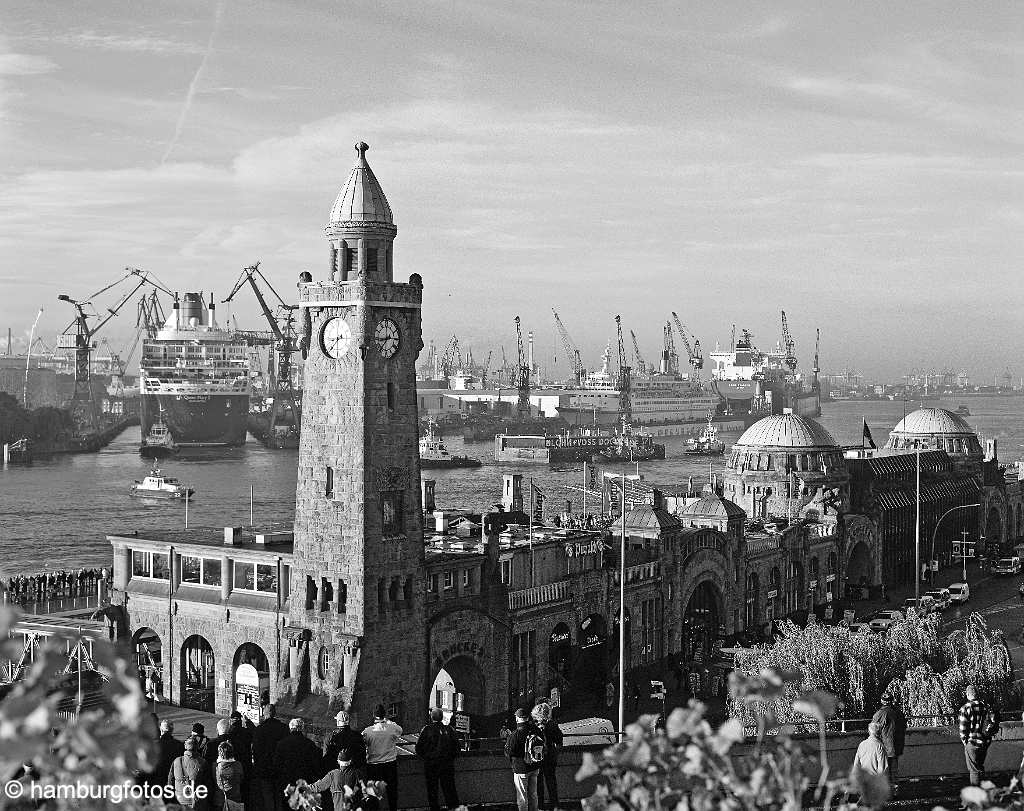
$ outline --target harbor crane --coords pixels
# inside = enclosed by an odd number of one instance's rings
[[[795,372],[798,364],[798,360],[795,354],[795,343],[789,330],[788,324],[785,312],[783,309],[781,313],[783,345],[785,351],[784,362],[791,372]]]
[[[665,374],[674,375],[678,374],[678,356],[672,332],[672,327],[670,323],[666,322],[663,328],[663,357],[665,370]]]
[[[631,377],[631,368],[627,365],[627,361],[620,316],[616,314],[615,319],[617,335],[618,349],[619,375],[618,383],[620,412],[623,423],[628,424],[632,422]]]
[[[267,437],[275,437],[277,425],[286,425],[285,413],[290,412],[291,424],[297,434],[301,426],[301,406],[293,382],[293,356],[298,349],[298,337],[295,325],[295,313],[299,307],[286,303],[260,269],[260,261],[243,269],[231,292],[221,303],[229,303],[247,282],[250,286],[273,336],[273,347],[276,358],[276,369],[271,369],[271,382],[270,393],[272,398]],[[260,280],[278,301],[276,313],[272,311],[256,279]]]
[[[699,340],[695,338],[693,347],[692,348],[687,337],[687,331],[676,312],[672,311],[672,317],[687,354],[689,364],[693,372],[693,378],[696,383],[700,384],[700,369],[702,369],[704,364],[703,356],[701,352]]]
[[[638,375],[642,377],[646,377],[649,371],[648,366],[640,351],[637,338],[634,331],[630,330],[634,352],[635,361]]]
[[[820,367],[819,357],[820,329],[816,329],[816,334],[814,360],[814,364],[812,370],[814,378],[813,383],[815,391],[819,391],[820,387],[819,379]]]
[[[520,416],[526,417],[530,416],[530,387],[531,369],[525,354],[522,334],[520,317],[516,315],[514,320],[516,329],[517,341],[517,349],[518,373],[516,383],[518,391],[517,411]]]
[[[447,380],[457,369],[456,364],[461,365],[461,352],[457,336],[453,334],[447,345],[445,350],[441,357],[440,366],[440,370],[443,378]]]
[[[480,381],[480,386],[482,389],[487,387],[488,378],[493,352],[493,350],[489,350],[481,372]]]
[[[552,307],[552,310],[557,330],[566,353],[570,360],[574,377],[579,385],[582,385],[585,375],[585,371],[582,364],[580,351],[568,332],[557,312]]]
[[[72,415],[77,429],[83,433],[91,433],[98,429],[98,417],[91,382],[91,353],[96,347],[95,336],[110,320],[116,316],[131,297],[147,284],[169,293],[159,282],[154,280],[148,272],[126,266],[124,275],[114,282],[104,287],[86,299],[79,302],[66,294],[59,294],[57,298],[72,305],[76,312],[73,320],[59,337],[58,348],[75,350],[75,385],[71,403]],[[135,281],[134,286],[112,307],[108,307],[105,314],[96,313],[92,303],[94,299],[129,279]],[[101,319],[94,325],[89,324],[89,319]],[[91,308],[94,312],[87,312],[86,308]]]

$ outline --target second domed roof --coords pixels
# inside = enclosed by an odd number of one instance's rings
[[[976,433],[966,421],[958,415],[945,409],[932,407],[918,409],[904,417],[894,428],[891,433],[921,435],[955,435],[968,434],[972,435]]]
[[[827,430],[814,420],[788,413],[765,417],[748,428],[734,445],[738,447],[797,448],[805,449],[838,448],[835,440]]]

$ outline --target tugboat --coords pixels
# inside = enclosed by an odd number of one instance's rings
[[[419,439],[420,469],[437,469],[467,467],[473,468],[482,466],[481,460],[465,456],[455,456],[450,453],[440,438],[436,435],[433,421],[427,425],[427,433]]]
[[[971,416],[971,413],[969,409],[966,405],[962,404],[956,409],[955,414],[962,416]]]
[[[149,474],[140,483],[137,479],[130,489],[130,495],[134,497],[176,499],[190,499],[194,494],[194,489],[181,484],[177,478],[164,476],[163,472],[155,466]]]
[[[685,455],[716,456],[720,456],[724,454],[726,448],[725,443],[718,439],[718,432],[712,421],[712,415],[709,414],[706,429],[697,437],[691,437],[688,441]]]
[[[152,459],[162,459],[177,453],[179,448],[163,418],[163,411],[161,407],[160,416],[152,425],[149,431],[142,441],[139,452],[142,457]]]

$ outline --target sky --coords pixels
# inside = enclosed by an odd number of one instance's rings
[[[820,327],[823,370],[856,370],[872,378],[898,378],[913,369],[965,369],[981,384],[1009,369],[1019,378],[1024,282],[1024,7],[1018,3],[864,2],[755,3],[453,2],[156,2],[8,0],[0,6],[0,326],[23,338],[43,306],[38,333],[52,341],[73,315],[58,293],[84,300],[134,266],[150,271],[171,288],[226,295],[242,268],[257,260],[285,298],[294,298],[298,273],[326,276],[328,251],[322,228],[362,141],[395,215],[395,279],[419,272],[424,281],[424,336],[442,347],[454,332],[477,359],[515,350],[514,315],[536,334],[537,360],[553,373],[569,373],[550,312],[556,309],[591,367],[614,332],[617,313],[650,361],[661,351],[663,325],[674,310],[707,350],[729,342],[732,326],[749,329],[763,349],[780,339],[780,310],[785,309],[803,370],[812,365],[815,329]],[[103,330],[112,347],[130,344],[135,312],[129,307]],[[243,293],[233,311],[244,327],[259,328],[255,304]]]

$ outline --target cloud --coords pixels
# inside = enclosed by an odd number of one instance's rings
[[[105,33],[101,34],[90,30],[43,36],[37,39],[69,46],[116,52],[165,54],[194,54],[203,53],[203,47],[192,43],[151,36],[129,36]]]
[[[24,76],[48,73],[58,69],[58,65],[46,57],[19,53],[0,53],[0,76]]]

